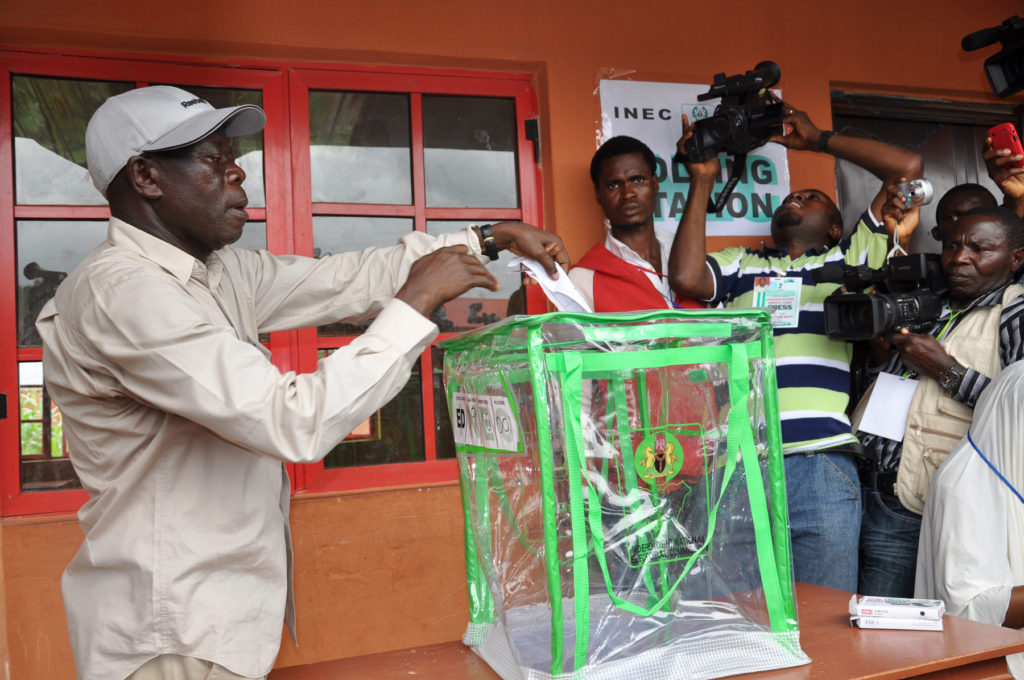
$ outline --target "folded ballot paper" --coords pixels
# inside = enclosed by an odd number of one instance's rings
[[[511,268],[525,272],[539,283],[545,294],[558,310],[570,312],[593,312],[593,310],[570,279],[556,262],[558,278],[553,280],[540,263],[535,260],[519,256],[511,259],[507,265]]]
[[[852,624],[861,628],[915,630],[943,630],[943,616],[945,612],[945,604],[940,600],[896,598],[865,596],[859,599],[854,595],[850,598],[849,609]]]

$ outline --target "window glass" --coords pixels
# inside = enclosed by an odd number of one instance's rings
[[[433,207],[477,207],[510,208],[518,207],[516,164],[516,124],[514,100],[502,98],[424,95],[423,100],[423,124],[425,177],[427,205]]]
[[[16,202],[25,205],[103,205],[107,202],[93,184],[86,168],[85,132],[89,119],[97,108],[109,97],[132,89],[134,83],[79,80],[15,75],[11,79],[12,91]]]
[[[267,236],[266,223],[263,221],[254,221],[250,220],[246,224],[242,232],[242,236],[232,245],[236,247],[257,250],[267,250]]]
[[[499,288],[496,292],[485,288],[474,288],[458,298],[447,303],[434,315],[440,318],[434,319],[442,333],[468,330],[504,319],[510,314],[510,306],[516,303],[510,301],[521,296],[521,274],[508,266],[509,261],[515,256],[507,249],[499,252],[499,260],[488,265],[488,270],[499,280]],[[484,223],[482,219],[475,222],[447,220],[429,220],[427,224],[427,234],[436,235],[462,230],[470,224]]]
[[[448,459],[455,458],[454,438],[447,401],[447,394],[444,387],[443,378],[443,365],[444,351],[436,345],[431,345],[431,349],[433,372],[433,392],[436,454],[437,459]]]
[[[19,367],[19,406],[21,487],[23,491],[37,491],[82,488],[67,456],[66,442],[63,437],[61,412],[49,397],[43,382],[42,362],[20,362]]]
[[[43,305],[52,297],[61,281],[82,261],[88,253],[106,239],[107,221],[18,220],[16,225],[17,245],[16,274],[17,278],[18,337],[20,346],[39,346],[41,342],[35,328],[34,322]]]
[[[324,460],[325,469],[425,461],[420,362],[416,361],[413,367],[411,378],[396,397],[356,430],[355,434],[337,445]],[[326,356],[330,352],[321,350],[320,357]]]
[[[413,230],[413,220],[406,218],[389,218],[354,216],[322,216],[313,217],[313,234],[314,256],[318,258],[347,251],[360,251],[370,247],[395,245],[400,238]],[[322,336],[359,335],[372,323],[372,319],[357,324],[347,323],[338,323],[321,326],[318,333]]]
[[[309,97],[311,182],[313,202],[387,204],[408,204],[412,202],[409,95],[327,91],[311,91]]]
[[[266,207],[263,161],[263,131],[252,134],[231,138],[231,144],[237,163],[247,174],[243,186],[248,198],[248,207]],[[185,90],[207,101],[216,108],[224,108],[248,104],[263,107],[262,92],[257,90],[205,87],[199,87],[186,84],[173,85]]]

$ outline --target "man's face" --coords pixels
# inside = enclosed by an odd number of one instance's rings
[[[247,203],[246,193],[241,186],[246,174],[236,163],[228,137],[221,132],[217,132],[171,157],[156,160],[161,195],[154,207],[170,233],[179,240],[179,247],[201,260],[211,252],[238,240],[248,216],[244,209]]]
[[[996,205],[995,201],[990,194],[974,191],[965,190],[954,194],[940,202],[936,214],[937,225],[930,230],[934,239],[942,243],[944,235],[952,236],[952,228],[966,212],[975,207],[986,205]]]
[[[829,196],[815,189],[805,189],[789,194],[772,216],[771,233],[776,246],[782,246],[795,240],[800,240],[812,246],[822,246],[838,239],[842,232],[842,226],[838,219],[838,210]]]
[[[998,288],[1010,280],[1013,272],[1024,260],[1024,250],[1012,248],[999,218],[980,215],[970,215],[956,221],[944,235],[941,256],[944,277],[949,287],[949,295],[953,301],[965,304],[985,293]]]
[[[652,222],[657,198],[658,184],[641,153],[630,153],[609,158],[602,163],[595,193],[597,201],[602,208],[613,229],[633,230]]]

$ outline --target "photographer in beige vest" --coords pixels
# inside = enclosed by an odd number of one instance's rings
[[[1006,208],[985,205],[971,208],[942,229],[942,274],[948,287],[947,300],[938,319],[922,332],[901,331],[874,343],[876,383],[865,399],[882,399],[891,412],[906,413],[906,426],[901,442],[868,432],[863,420],[858,434],[868,458],[860,473],[866,496],[861,530],[859,592],[872,595],[912,598],[921,518],[929,482],[956,443],[967,433],[976,401],[990,382],[1004,367],[1024,357],[1021,323],[1024,318],[1024,287],[1012,282],[1014,272],[1024,264],[1024,220]],[[908,404],[897,405],[896,389],[878,387],[895,377],[905,379],[899,385],[914,391]]]

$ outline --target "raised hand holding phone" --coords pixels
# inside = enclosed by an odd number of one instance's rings
[[[1021,142],[1019,136],[1013,123],[1009,122],[992,127],[987,134],[992,140],[992,145],[994,149],[1008,149],[1010,152],[1009,156],[1021,156],[1021,158],[1007,165],[1015,168],[1024,167],[1024,147]]]

